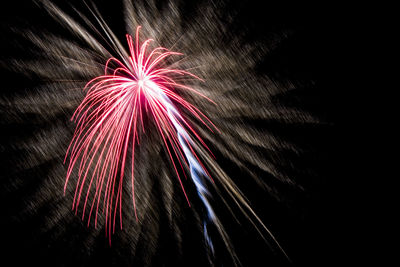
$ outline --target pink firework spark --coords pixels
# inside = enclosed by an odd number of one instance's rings
[[[148,114],[153,118],[171,160],[186,199],[190,204],[178,172],[178,166],[173,159],[174,154],[182,169],[189,166],[175,128],[180,127],[199,141],[204,147],[208,149],[202,139],[179,112],[171,113],[169,105],[173,102],[188,111],[211,130],[207,123],[215,127],[206,116],[195,107],[177,94],[175,89],[179,88],[193,92],[205,98],[209,99],[192,88],[179,83],[179,78],[189,76],[197,79],[201,79],[187,71],[160,67],[168,56],[183,54],[169,51],[165,48],[159,47],[146,54],[146,50],[153,39],[147,39],[140,47],[139,42],[139,26],[136,32],[136,44],[130,35],[126,35],[129,48],[130,55],[125,64],[115,58],[107,59],[104,75],[95,78],[88,82],[84,88],[87,92],[86,96],[73,115],[71,119],[77,122],[76,130],[67,151],[66,159],[70,156],[64,191],[65,192],[74,167],[78,165],[78,175],[72,208],[77,212],[83,194],[84,198],[82,219],[84,219],[86,209],[89,204],[88,226],[93,212],[95,210],[95,227],[97,227],[97,217],[100,205],[105,216],[105,228],[108,235],[115,231],[116,214],[119,210],[119,221],[122,229],[122,215],[121,208],[123,179],[128,156],[128,148],[131,147],[131,172],[132,198],[136,219],[137,219],[134,184],[134,157],[135,145],[140,142],[138,129],[141,125],[144,133],[143,112]],[[182,135],[187,145],[200,164],[195,152],[189,134]],[[92,188],[95,188],[94,197],[89,201],[89,196]],[[112,69],[111,65],[117,66]]]

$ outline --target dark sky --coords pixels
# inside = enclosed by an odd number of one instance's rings
[[[286,79],[298,82],[298,90],[285,97],[285,101],[294,105],[299,105],[305,109],[316,114],[326,122],[323,126],[305,129],[293,129],[290,138],[299,144],[310,148],[308,153],[302,158],[304,166],[314,170],[313,177],[295,177],[300,180],[307,180],[307,189],[302,196],[294,199],[289,208],[283,207],[278,204],[270,204],[268,213],[260,217],[277,214],[270,222],[277,227],[279,239],[293,261],[293,266],[328,266],[336,263],[346,265],[341,261],[350,244],[344,240],[345,236],[341,231],[346,219],[341,207],[345,201],[341,185],[346,183],[346,175],[338,175],[338,155],[340,134],[336,125],[341,115],[336,103],[338,91],[335,82],[329,79],[332,73],[332,66],[336,60],[335,42],[341,37],[335,29],[337,16],[332,15],[331,7],[294,5],[280,1],[263,3],[242,3],[245,1],[229,1],[227,6],[239,14],[231,24],[232,33],[240,33],[244,30],[249,45],[258,42],[267,42],[271,33],[287,31],[292,33],[291,37],[280,45],[267,59],[256,66],[257,72],[275,79]],[[19,199],[23,199],[25,194],[30,194],[29,185],[23,190],[12,191],[9,186],[13,173],[12,163],[2,165],[1,192],[0,201],[1,215],[2,243],[7,248],[1,251],[6,257],[17,264],[35,262],[49,267],[54,260],[61,266],[81,264],[106,264],[114,266],[119,263],[117,257],[130,257],[118,251],[107,252],[108,247],[99,245],[93,249],[90,255],[84,255],[70,247],[69,236],[60,236],[66,245],[48,249],[46,242],[39,241],[42,237],[29,233],[35,231],[35,227],[41,227],[40,222],[33,219],[26,221],[17,220],[18,214],[23,207]],[[29,1],[6,1],[1,8],[1,28],[2,63],[14,58],[32,59],[31,55],[16,54],[21,50],[16,46],[23,46],[25,42],[11,33],[15,29],[32,28],[38,31],[54,31],[64,34],[62,30],[33,3]],[[258,246],[260,240],[247,240],[239,231],[237,239],[243,238],[247,242],[237,245],[244,256],[244,266],[292,266],[280,257],[264,251],[265,247]],[[35,77],[27,79],[1,65],[1,73],[7,86],[2,86],[2,95],[7,96],[14,95],[18,92],[22,93],[35,82]],[[123,18],[120,11],[123,5],[102,1],[96,5],[119,37],[124,35]],[[17,136],[23,138],[36,128],[31,125],[23,124],[1,124],[2,130],[2,153],[7,151],[4,147],[11,147]],[[192,12],[199,4],[195,1],[182,4],[183,11],[189,21]],[[30,183],[39,183],[34,177],[40,174],[27,170],[21,174]],[[69,6],[63,1],[54,1],[67,11]],[[2,154],[3,163],[7,163],[8,155]],[[78,7],[81,1],[70,1]],[[265,204],[255,202],[256,206],[260,207]],[[47,212],[44,206],[39,212]],[[7,111],[0,107],[2,113]],[[97,256],[98,260],[90,260]],[[160,8],[164,5],[160,1]],[[81,227],[75,223],[74,227]],[[265,262],[258,262],[264,258]],[[280,131],[277,125],[276,132]]]

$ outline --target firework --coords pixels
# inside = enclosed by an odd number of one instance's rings
[[[110,243],[112,234],[117,231],[110,251],[117,250],[140,260],[138,265],[149,266],[148,259],[172,253],[177,260],[191,261],[189,253],[193,251],[212,265],[219,261],[226,265],[240,265],[240,254],[234,249],[259,239],[260,251],[277,248],[285,254],[270,230],[278,231],[281,218],[276,220],[269,204],[281,207],[294,196],[303,195],[303,189],[293,177],[306,172],[295,160],[303,152],[294,139],[284,134],[286,130],[320,123],[317,119],[294,104],[281,101],[281,96],[291,95],[297,85],[292,80],[263,73],[265,58],[290,37],[290,32],[275,32],[260,42],[246,38],[246,23],[235,30],[229,27],[236,15],[223,0],[219,6],[210,2],[194,4],[190,19],[179,1],[124,1],[123,9],[124,21],[107,16],[113,27],[108,26],[94,5],[83,3],[73,15],[48,0],[37,1],[59,24],[63,32],[52,33],[52,28],[41,31],[21,31],[22,36],[32,42],[33,61],[16,60],[9,65],[23,75],[32,75],[40,79],[26,95],[0,101],[8,109],[5,120],[13,124],[26,123],[26,118],[19,115],[33,116],[39,129],[11,149],[29,152],[21,159],[17,170],[32,170],[41,175],[45,166],[50,166],[40,185],[26,201],[26,214],[34,214],[37,207],[51,205],[51,214],[43,217],[49,244],[57,244],[59,235],[69,236],[74,222],[79,226],[79,237],[72,245],[88,255],[98,240],[104,240],[104,229]],[[255,232],[260,236],[248,236],[243,245],[240,236]],[[71,213],[71,201],[73,211],[80,216],[78,220]],[[54,231],[60,225],[66,226],[60,232]],[[129,257],[121,258],[120,262],[128,262]],[[90,228],[80,227],[82,222]]]
[[[138,128],[142,127],[144,133],[143,112],[150,114],[158,129],[166,150],[170,158],[184,194],[189,205],[189,201],[172,154],[175,154],[181,168],[185,173],[185,168],[189,168],[191,177],[196,185],[199,195],[207,209],[209,221],[216,217],[206,198],[207,190],[200,176],[210,177],[196,154],[193,144],[192,135],[208,149],[202,139],[179,112],[174,103],[185,109],[211,130],[207,123],[215,127],[208,118],[195,107],[181,97],[173,90],[177,87],[192,91],[207,99],[207,97],[197,92],[192,88],[177,82],[185,76],[201,79],[189,72],[160,66],[167,57],[182,54],[169,51],[165,48],[161,47],[156,48],[147,55],[146,51],[152,39],[148,39],[139,45],[139,26],[136,32],[136,43],[127,34],[130,56],[124,60],[126,65],[116,58],[111,58],[106,62],[104,75],[95,78],[88,82],[85,88],[87,95],[74,113],[73,118],[77,123],[73,139],[66,154],[70,156],[68,171],[64,191],[65,192],[70,176],[75,165],[79,165],[78,176],[73,203],[73,207],[77,213],[84,187],[88,182],[83,208],[82,220],[84,217],[92,185],[95,184],[95,191],[89,214],[88,225],[95,206],[95,226],[97,226],[97,215],[101,199],[103,199],[103,211],[106,215],[106,228],[109,234],[115,230],[116,215],[118,210],[120,215],[120,227],[122,228],[121,206],[122,198],[122,188],[129,145],[131,152],[131,169],[132,199],[136,218],[134,170],[134,157],[135,146],[140,140]],[[206,229],[205,223],[205,234],[211,245]],[[93,173],[89,172],[93,166]]]

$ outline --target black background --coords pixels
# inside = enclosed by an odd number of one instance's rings
[[[275,224],[281,229],[278,238],[286,249],[295,266],[328,266],[337,264],[344,265],[349,263],[348,252],[352,246],[351,229],[343,230],[351,227],[349,208],[345,208],[347,195],[346,184],[349,183],[347,175],[341,172],[346,156],[338,157],[343,154],[342,134],[339,130],[340,119],[344,112],[338,96],[342,94],[343,90],[337,80],[342,74],[341,68],[336,68],[341,40],[344,38],[339,28],[341,17],[334,6],[296,5],[284,2],[275,3],[267,1],[263,4],[254,2],[230,1],[230,5],[233,10],[240,10],[239,15],[232,26],[232,30],[241,31],[245,26],[249,44],[255,41],[261,41],[271,32],[287,29],[294,32],[293,36],[279,47],[269,58],[259,64],[258,71],[275,79],[283,78],[301,82],[304,86],[288,97],[288,101],[298,104],[322,118],[328,123],[323,126],[296,132],[298,143],[311,148],[312,154],[304,157],[304,165],[315,170],[316,175],[309,185],[306,198],[301,197],[301,203],[293,203],[293,208],[281,211],[278,205],[273,206],[273,213],[278,214]],[[81,256],[84,260],[82,264],[114,265],[116,261],[111,258],[128,256],[112,252],[107,252],[107,245],[100,245],[91,256],[83,255],[69,247],[67,240],[64,247],[50,248],[29,234],[36,227],[35,222],[17,222],[13,219],[18,213],[18,198],[29,192],[17,191],[12,200],[1,196],[1,219],[2,243],[4,247],[0,252],[11,262],[4,266],[37,263],[50,267],[52,262],[68,266],[78,262]],[[2,62],[21,55],[16,55],[15,43],[19,41],[10,32],[14,29],[29,27],[57,30],[57,26],[31,1],[8,1],[1,6],[1,30]],[[239,247],[247,257],[244,266],[273,266],[290,265],[278,257],[268,258],[269,253],[265,254],[264,262],[260,262],[264,251],[255,244],[247,243]],[[120,14],[121,4],[111,4],[104,1],[96,3],[105,18],[116,17],[108,21],[119,37],[124,35],[123,19]],[[15,94],[22,83],[29,86],[30,80],[23,80],[20,75],[12,73],[3,65],[1,69],[2,80],[6,82],[1,89],[5,96]],[[32,125],[2,125],[2,141],[6,146],[13,142],[15,136],[29,135]],[[1,192],[7,191],[7,178],[12,166],[4,164],[2,168]],[[190,20],[190,10],[196,7],[196,3],[184,4]],[[55,1],[62,6],[69,7],[62,1]],[[7,162],[7,155],[3,154],[3,163]],[[99,260],[91,260],[87,257],[97,257]],[[72,1],[75,5],[79,6],[79,1]],[[56,259],[64,254],[64,259]],[[313,85],[306,86],[310,80]],[[34,175],[27,172],[26,176]],[[14,79],[18,79],[17,86]],[[260,255],[253,259],[253,255]]]

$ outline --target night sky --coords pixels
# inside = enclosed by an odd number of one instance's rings
[[[220,21],[230,33],[221,43],[231,43],[230,36],[239,35],[243,46],[259,45],[269,47],[274,36],[286,36],[252,67],[255,77],[267,76],[273,81],[281,82],[290,81],[294,88],[274,97],[273,101],[304,110],[316,116],[320,122],[314,125],[282,125],[276,122],[252,121],[252,126],[259,131],[269,131],[296,144],[304,150],[299,156],[284,151],[283,156],[292,161],[297,171],[286,170],[302,190],[277,185],[279,198],[270,196],[268,192],[246,179],[244,171],[216,151],[220,166],[231,175],[241,177],[238,184],[265,223],[270,226],[277,239],[290,257],[291,263],[275,248],[270,249],[252,227],[229,222],[229,216],[223,208],[218,208],[229,232],[243,266],[327,266],[344,263],[342,258],[350,244],[343,240],[342,225],[346,220],[341,207],[345,201],[340,186],[346,183],[346,175],[339,175],[338,142],[340,135],[337,125],[339,114],[336,93],[341,90],[331,78],[333,61],[337,60],[333,46],[339,37],[329,7],[296,5],[280,1],[266,1],[262,4],[240,1],[222,1],[215,7],[224,7],[226,14],[235,14],[232,20],[221,16]],[[57,192],[44,191],[48,196],[42,198],[40,194],[44,179],[51,176],[55,166],[62,166],[62,160],[58,157],[43,160],[41,164],[32,167],[20,162],[27,159],[25,150],[18,145],[51,124],[62,123],[68,120],[63,113],[56,114],[52,120],[41,120],[37,114],[12,112],[7,106],[7,99],[17,99],[35,93],[35,86],[42,82],[35,73],[20,73],[11,67],[16,61],[36,61],[41,56],[30,51],[29,44],[20,33],[27,29],[31,29],[40,36],[51,32],[66,38],[73,37],[36,4],[28,1],[9,1],[3,3],[0,11],[2,39],[1,68],[2,81],[0,102],[1,130],[1,163],[0,198],[2,242],[1,259],[11,262],[3,266],[21,266],[26,264],[44,266],[142,266],[146,261],[151,266],[208,266],[201,251],[200,237],[195,234],[191,237],[190,219],[187,219],[187,229],[181,229],[188,237],[183,245],[183,255],[176,253],[169,228],[161,223],[156,253],[149,262],[140,245],[135,255],[118,240],[126,240],[124,231],[118,231],[110,248],[102,230],[90,236],[91,242],[82,242],[82,236],[93,230],[70,211],[69,218],[49,227],[44,218],[53,213],[58,201],[65,201],[67,206],[71,203],[62,197],[62,188]],[[96,6],[119,39],[124,41],[125,29],[121,1],[97,1]],[[206,1],[182,1],[179,5],[182,17],[181,24],[189,23],[203,7],[212,4]],[[69,14],[73,14],[70,5],[61,1],[53,1]],[[87,15],[82,1],[68,1]],[[217,266],[231,266],[224,263],[226,255],[215,260]],[[166,7],[165,1],[156,1],[160,10]],[[181,215],[190,214],[190,208],[186,207]],[[141,242],[150,242],[144,237]]]

